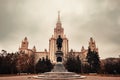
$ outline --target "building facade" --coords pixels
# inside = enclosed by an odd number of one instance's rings
[[[60,20],[60,13],[58,13],[58,20],[56,24],[56,27],[54,29],[54,33],[50,39],[49,40],[49,49],[50,59],[52,62],[56,62],[56,59],[55,54],[57,50],[56,39],[58,38],[59,34],[63,40],[62,47],[62,49],[61,49],[64,54],[63,56],[64,58],[67,54],[69,50],[68,44],[68,40],[65,35],[64,33],[64,29],[62,28],[62,24]]]
[[[55,55],[56,56],[55,54],[57,50],[56,40],[60,34],[61,38],[62,36],[63,41],[62,45],[62,49],[61,49],[63,53],[63,60],[65,60],[66,56],[70,54],[72,54],[76,56],[79,56],[82,62],[83,61],[85,60],[87,55],[88,49],[85,49],[84,46],[82,46],[81,51],[77,52],[72,50],[72,48],[69,52],[69,46],[68,39],[64,33],[64,27],[63,29],[62,24],[60,18],[60,14],[58,11],[58,19],[56,25],[56,27],[54,29],[54,33],[50,39],[49,40],[49,51],[46,50],[46,49],[43,51],[37,51],[36,47],[34,45],[32,49],[27,48],[29,47],[29,42],[26,36],[22,42],[21,43],[21,47],[20,45],[19,51],[20,51],[24,52],[29,55],[34,54],[35,56],[35,63],[37,63],[37,62],[41,57],[41,59],[47,57],[54,63],[56,63],[56,59]],[[89,42],[88,47],[90,47],[92,51],[97,51],[98,53],[98,48],[96,48],[96,44],[92,37],[91,37]]]

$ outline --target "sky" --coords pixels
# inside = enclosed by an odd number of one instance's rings
[[[0,50],[4,49],[8,51],[9,52],[13,52],[18,51],[19,46],[21,45],[21,41],[26,37],[28,38],[29,42],[29,46],[30,50],[35,44],[37,51],[44,51],[44,49],[49,49],[49,40],[51,37],[54,31],[55,26],[56,26],[58,11],[60,11],[62,26],[64,28],[64,32],[66,35],[69,41],[69,49],[73,49],[75,51],[81,51],[81,47],[84,46],[87,50],[88,46],[89,38],[92,37],[96,42],[97,48],[98,46],[100,58],[117,57],[119,57],[120,53],[120,10],[119,3],[120,5],[120,0],[0,0]]]

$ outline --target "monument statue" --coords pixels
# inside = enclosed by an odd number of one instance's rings
[[[56,46],[55,46],[57,49],[55,53],[56,57],[55,55],[56,59],[56,62],[53,69],[52,68],[51,72],[46,72],[42,74],[37,76],[33,76],[34,79],[43,80],[79,80],[85,78],[85,76],[77,75],[76,73],[72,72],[68,72],[64,66],[63,63],[64,57],[63,59],[64,54],[63,56],[63,51],[61,50],[62,46],[65,46],[61,44],[63,43],[63,40],[60,35],[59,35],[57,39],[56,40]],[[61,21],[59,19],[58,17],[58,21]]]
[[[63,40],[60,35],[59,35],[56,42],[58,51],[60,51],[62,47],[62,44]]]

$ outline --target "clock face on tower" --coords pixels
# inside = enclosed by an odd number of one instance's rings
[[[22,43],[25,44],[25,42]]]
[[[58,33],[60,33],[60,29],[58,29]]]

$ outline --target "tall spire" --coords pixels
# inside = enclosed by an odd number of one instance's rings
[[[60,19],[60,11],[58,11],[58,19],[56,24],[56,28],[61,28],[62,25]]]
[[[25,36],[24,41],[27,41],[27,37],[26,38]]]
[[[60,18],[60,11],[58,11],[58,19],[57,23],[61,23]]]

